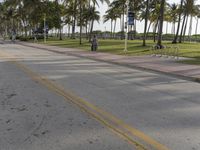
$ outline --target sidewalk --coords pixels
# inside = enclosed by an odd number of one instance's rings
[[[124,56],[111,54],[107,53],[97,52],[86,51],[78,49],[67,48],[63,48],[55,46],[49,46],[41,44],[30,43],[24,42],[19,42],[19,44],[26,46],[42,49],[62,54],[66,54],[75,56],[82,57],[105,62],[116,64],[133,68],[138,69],[145,70],[162,73],[176,77],[187,80],[198,82],[200,82],[200,66],[196,65],[192,65],[177,63],[176,61],[178,60],[171,58],[162,57],[154,56]],[[183,59],[185,58],[181,58],[179,59]]]

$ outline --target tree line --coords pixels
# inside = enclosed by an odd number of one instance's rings
[[[58,31],[60,40],[62,40],[63,27],[67,25],[70,38],[75,38],[76,29],[78,26],[80,37],[80,45],[82,42],[82,34],[84,29],[87,38],[90,40],[93,32],[95,21],[100,22],[100,13],[97,9],[101,3],[105,3],[108,5],[108,9],[102,18],[104,22],[110,21],[111,31],[110,30],[111,35],[115,35],[116,26],[120,26],[121,39],[123,40],[126,23],[126,10],[127,12],[126,0],[113,0],[111,3],[110,0],[39,0],[4,0],[4,2],[0,3],[0,34],[4,35],[8,35],[12,30],[16,30],[17,34],[26,37],[31,35],[33,31],[44,32],[44,24],[48,30],[56,29]],[[144,47],[151,27],[153,30],[154,40],[160,48],[162,45],[162,34],[164,33],[163,24],[166,23],[166,33],[168,33],[169,24],[171,24],[171,32],[174,36],[172,43],[180,43],[184,41],[186,33],[190,39],[192,37],[193,20],[196,19],[195,32],[197,36],[198,26],[198,21],[200,17],[200,6],[196,4],[196,0],[182,0],[178,3],[169,3],[165,0],[130,0],[129,7],[129,11],[134,12],[135,24],[134,26],[127,26],[129,31],[137,31],[137,21],[144,21],[143,42]],[[116,22],[120,19],[120,23]],[[45,23],[43,22],[45,17]],[[185,32],[188,31],[188,34]]]

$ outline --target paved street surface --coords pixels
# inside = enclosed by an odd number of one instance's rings
[[[200,150],[200,84],[166,75],[162,74],[133,69],[126,67],[79,57],[66,54],[56,53],[37,48],[33,48],[15,44],[4,43],[0,45],[0,149],[5,150],[95,150],[133,150],[137,149],[184,150]]]

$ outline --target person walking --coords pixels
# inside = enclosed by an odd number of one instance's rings
[[[37,43],[38,42],[37,37],[37,33],[38,33],[36,29],[33,29],[34,42],[35,43]]]
[[[98,47],[98,40],[96,36],[97,35],[94,35],[91,42],[91,51],[97,51]]]
[[[12,42],[15,43],[16,37],[16,32],[13,28],[12,32],[12,36],[11,39],[12,37]]]

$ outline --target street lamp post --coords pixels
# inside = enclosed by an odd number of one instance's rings
[[[126,30],[125,41],[125,45],[124,52],[127,52],[127,47],[128,33],[128,19],[129,5],[129,0],[126,1],[126,7],[127,5],[126,10],[127,8],[126,15]]]

